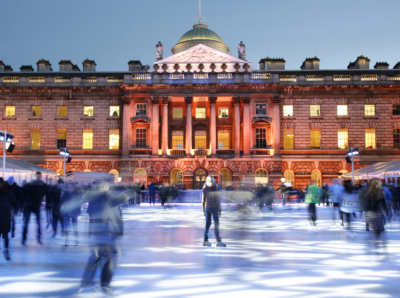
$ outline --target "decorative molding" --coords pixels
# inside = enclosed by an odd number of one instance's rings
[[[55,123],[55,128],[56,130],[61,129],[66,129],[68,128],[68,124],[69,123],[65,122],[59,121],[61,122]]]
[[[282,100],[282,104],[285,105],[295,105],[296,99],[292,98],[285,98],[283,99]]]
[[[6,122],[2,121],[0,126],[2,130],[12,130],[16,129],[17,126],[15,122]]]
[[[29,122],[29,124],[28,125],[30,130],[39,129],[41,129],[42,125],[42,123],[40,122]]]
[[[82,105],[85,106],[95,106],[95,101],[91,99],[85,99],[83,100],[82,101]]]
[[[312,105],[321,105],[323,101],[323,99],[321,98],[310,98],[309,100],[309,104]]]
[[[335,100],[337,105],[348,105],[350,102],[350,100],[346,98],[336,98]]]
[[[56,107],[57,106],[67,106],[67,100],[65,99],[59,99],[55,100]]]
[[[32,99],[34,100],[29,100],[30,106],[41,106],[42,104],[42,100],[36,99]]]
[[[108,129],[120,129],[120,124],[117,122],[108,122],[107,125]]]
[[[309,126],[311,130],[320,130],[322,129],[324,125],[323,123],[313,122],[308,124],[310,125]]]
[[[336,125],[338,129],[349,129],[351,125],[351,123],[349,122],[337,122]]]
[[[16,101],[13,99],[8,98],[4,100],[3,101],[3,105],[6,106],[14,106],[16,105]]]
[[[121,99],[123,105],[129,105],[131,101],[131,96],[129,95],[125,96],[122,96]]]
[[[108,99],[108,105],[111,106],[119,106],[120,104],[120,102],[118,98],[113,98],[115,99]]]
[[[151,96],[151,100],[153,105],[158,105],[160,102],[160,96],[159,96],[153,95],[155,96]]]
[[[95,124],[91,122],[86,122],[82,124],[81,123],[82,130],[87,129],[94,129]]]
[[[169,96],[164,96],[160,97],[162,98],[162,104],[164,105],[168,105],[170,101],[170,100]]]
[[[251,97],[249,96],[246,96],[242,97],[242,100],[243,104],[249,104],[251,100]]]
[[[295,129],[296,125],[295,123],[284,122],[283,121],[281,125],[283,129]]]
[[[217,100],[217,97],[215,96],[209,96],[208,99],[210,103],[211,104],[215,104]]]
[[[378,101],[378,99],[376,98],[365,98],[364,100],[363,98],[364,104],[369,105],[376,105]]]
[[[376,129],[378,127],[378,123],[377,122],[373,122],[369,121],[368,122],[364,122],[364,127],[367,129]]]
[[[193,100],[193,96],[186,96],[185,99],[185,101],[187,105],[192,104]]]
[[[234,96],[232,99],[235,105],[236,104],[240,104],[241,103],[241,99],[240,96]]]
[[[392,128],[395,129],[400,129],[400,122],[393,121],[392,123],[391,121]]]
[[[400,98],[392,98],[390,99],[393,105],[400,105]]]
[[[273,104],[281,104],[282,101],[279,95],[274,95],[272,100]]]

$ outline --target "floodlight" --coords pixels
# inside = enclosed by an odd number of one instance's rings
[[[15,148],[15,144],[10,144],[7,150],[5,150],[9,153],[12,153]]]

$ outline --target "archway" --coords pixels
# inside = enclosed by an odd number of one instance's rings
[[[230,170],[226,168],[222,169],[221,169],[219,173],[219,183],[222,188],[222,189],[226,189],[228,186],[232,185],[232,174]]]
[[[255,176],[255,184],[260,184],[258,183],[264,184],[268,183],[268,171],[262,168],[257,170],[256,169]]]
[[[316,183],[319,187],[320,186],[322,185],[322,181],[321,172],[318,170],[313,170],[311,174],[311,181]]]
[[[285,183],[291,183],[293,187],[294,185],[294,172],[291,170],[286,170],[284,173]]]
[[[134,182],[136,182],[143,186],[143,183],[146,187],[147,183],[147,171],[145,169],[139,168],[140,169],[136,169],[134,173]]]
[[[108,173],[115,175],[114,176],[114,183],[118,183],[118,178],[119,174],[117,170],[113,169]]]
[[[206,180],[207,175],[207,171],[203,169],[199,169],[194,172],[194,178],[193,183],[194,181],[193,188],[196,189],[202,189]]]
[[[183,182],[183,171],[177,168],[175,169],[173,169],[170,174],[170,184],[173,185],[177,186],[178,188],[182,188]]]

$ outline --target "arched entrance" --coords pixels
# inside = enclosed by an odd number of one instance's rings
[[[232,175],[230,170],[226,168],[222,169],[221,169],[219,173],[219,183],[222,189],[226,189],[227,187],[232,185]]]
[[[206,170],[202,169],[199,169],[195,171],[194,176],[194,184],[193,188],[196,189],[202,189],[204,184],[206,180],[207,174]]]
[[[134,182],[139,184],[142,185],[144,184],[146,187],[147,183],[147,171],[145,169],[139,168],[140,169],[136,169],[136,171],[134,173]]]
[[[170,184],[173,185],[177,186],[178,188],[182,188],[183,182],[183,174],[182,170],[175,168],[177,169],[173,169],[170,174]]]
[[[264,169],[260,168],[262,169],[258,169],[255,173],[255,184],[264,184],[268,183],[268,172]]]

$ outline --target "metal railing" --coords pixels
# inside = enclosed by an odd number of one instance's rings
[[[361,75],[361,81],[378,81],[378,75],[372,74],[370,75]]]
[[[19,83],[19,79],[21,78],[17,77],[3,77],[3,83]]]
[[[71,82],[71,78],[59,77],[55,77],[55,83],[67,83]]]
[[[350,81],[351,79],[350,75],[334,75],[334,81]]]
[[[29,77],[29,83],[45,83],[45,77]]]
[[[82,82],[87,83],[97,83],[97,77],[83,77],[81,78]]]
[[[280,81],[285,82],[296,82],[297,80],[297,76],[295,75],[280,75]]]
[[[152,79],[151,74],[133,74],[132,76],[132,80],[150,80]]]
[[[322,75],[307,75],[306,79],[308,80],[306,81],[322,81],[324,80],[324,76]]]
[[[252,73],[251,75],[251,79],[256,80],[262,80],[271,79],[271,74],[269,73]]]

